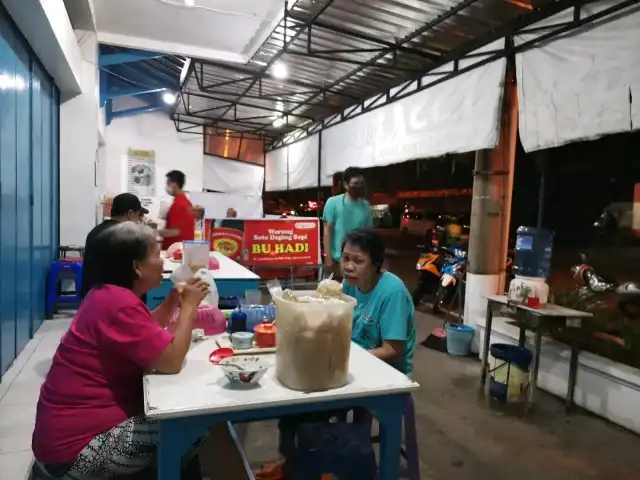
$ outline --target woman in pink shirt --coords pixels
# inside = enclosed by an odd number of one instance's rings
[[[148,227],[124,221],[99,234],[93,252],[96,269],[96,284],[86,296],[56,352],[51,368],[41,389],[32,446],[38,465],[52,477],[58,479],[101,478],[132,474],[146,469],[153,460],[157,438],[156,422],[144,418],[142,376],[146,370],[153,369],[161,373],[174,374],[180,371],[191,341],[191,333],[197,307],[207,294],[208,284],[193,280],[179,295],[175,290],[151,313],[139,297],[162,282],[163,264],[155,235]],[[177,306],[181,309],[178,324],[173,334],[164,329]]]

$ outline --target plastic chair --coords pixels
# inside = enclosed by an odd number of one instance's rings
[[[82,262],[64,260],[52,261],[48,277],[46,295],[45,314],[47,319],[53,318],[57,306],[62,304],[69,305],[79,305],[81,302],[80,294],[82,282]],[[63,294],[59,292],[59,282],[64,279],[73,279],[75,287],[75,292],[71,294],[65,293]]]
[[[377,475],[377,466],[370,434],[370,426],[366,424],[328,423],[304,423],[297,428],[297,447],[295,459],[294,480],[319,480],[326,474],[333,474],[341,480],[374,480]]]

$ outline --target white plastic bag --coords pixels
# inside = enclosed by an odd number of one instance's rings
[[[207,295],[201,304],[205,305],[209,305],[217,307],[219,302],[219,295],[217,287],[211,271],[204,269],[200,269],[194,275],[188,266],[184,264],[179,267],[171,274],[170,278],[173,283],[177,285],[184,284],[190,279],[194,277],[201,279],[209,284],[208,293]]]

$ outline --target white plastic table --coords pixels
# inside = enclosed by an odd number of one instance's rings
[[[217,348],[214,338],[210,338],[190,349],[182,372],[176,375],[147,374],[144,379],[145,412],[148,418],[157,420],[159,428],[158,467],[159,480],[174,480],[180,476],[181,458],[198,439],[206,435],[210,426],[215,423],[271,419],[299,413],[355,407],[365,407],[380,421],[380,480],[397,480],[402,439],[403,396],[420,387],[417,383],[356,345],[352,343],[349,368],[350,382],[344,387],[328,391],[308,393],[291,390],[279,383],[275,374],[275,355],[264,355],[273,364],[256,388],[233,387],[228,384],[221,369],[209,363],[208,358],[211,351]]]
[[[256,274],[243,266],[218,252],[211,252],[211,256],[218,260],[220,267],[218,270],[211,270],[220,297],[244,297],[246,290],[254,290],[259,288],[260,284],[260,277]],[[160,286],[147,293],[147,305],[151,310],[158,306],[170,292],[172,287],[171,281],[169,280],[171,273],[179,267],[182,263],[164,259],[164,268],[163,281]]]

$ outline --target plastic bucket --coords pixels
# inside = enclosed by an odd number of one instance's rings
[[[446,325],[447,343],[446,341],[447,348],[447,352],[452,355],[459,356],[468,356],[471,350],[471,346],[474,334],[474,330],[472,326],[461,324],[452,324],[450,323]]]
[[[516,402],[522,400],[528,388],[529,382],[529,369],[532,359],[532,353],[528,349],[512,345],[498,343],[490,346],[489,370],[490,376],[489,392],[491,396],[502,402]]]

